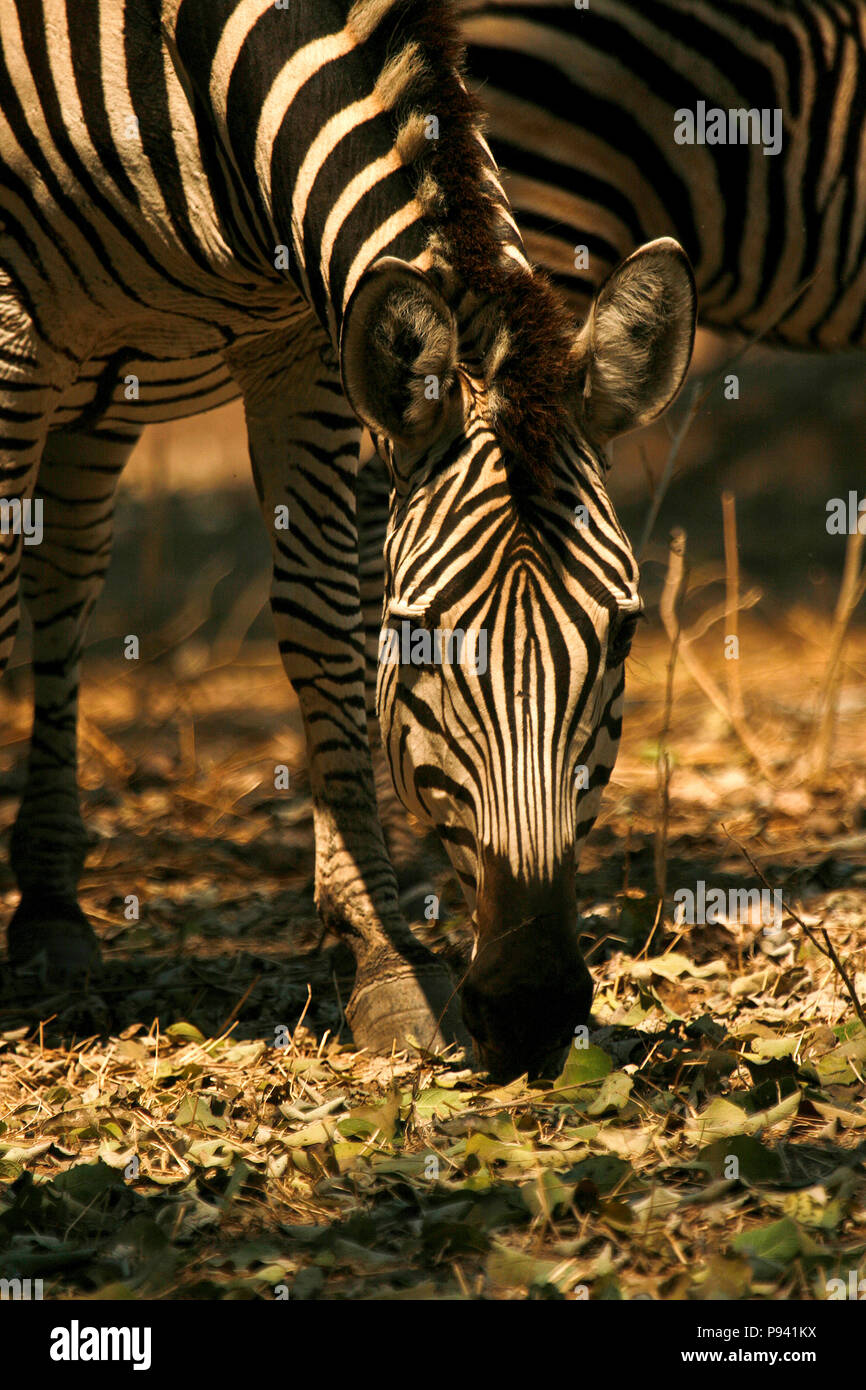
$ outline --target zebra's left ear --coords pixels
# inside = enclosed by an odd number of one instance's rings
[[[358,417],[373,433],[386,434],[397,442],[411,443],[432,434],[440,427],[456,378],[458,332],[452,311],[426,275],[398,258],[389,257],[380,259],[359,281],[345,310],[340,341],[341,374],[347,398]]]
[[[683,382],[690,362],[694,340],[697,306],[696,290],[690,263],[680,245],[671,238],[660,238],[636,250],[616,268],[598,292],[576,344],[576,353],[583,361],[582,421],[591,437],[600,443],[653,420],[672,402]]]

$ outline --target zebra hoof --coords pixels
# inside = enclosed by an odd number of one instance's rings
[[[101,959],[98,941],[87,918],[75,902],[59,901],[30,901],[22,899],[10,923],[8,931],[8,957],[10,965],[17,969],[41,968],[46,979],[56,984],[68,985],[99,969]]]
[[[442,1052],[448,1045],[471,1046],[457,1006],[454,985],[447,971],[437,963],[413,967],[404,963],[383,975],[365,975],[360,972],[346,1009],[346,1015],[357,1045],[379,1055],[389,1055],[393,1050],[415,1052]]]

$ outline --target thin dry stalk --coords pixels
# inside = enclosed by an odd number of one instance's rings
[[[301,1014],[291,1036],[291,1043],[287,1060],[289,1066],[293,1064],[297,1049],[297,1036],[312,1002],[312,991],[311,984],[307,981],[307,997]]]
[[[692,386],[689,404],[674,434],[662,474],[657,486],[654,488],[650,507],[638,547],[636,557],[639,564],[652,533],[661,506],[673,475],[674,465],[682,444],[694,419],[699,405],[704,398],[700,394],[700,382]]]
[[[671,644],[677,639],[677,650],[688,673],[735,732],[740,741],[768,782],[775,785],[775,779],[759,745],[744,720],[732,711],[721,690],[713,678],[705,669],[697,655],[691,648],[692,637],[682,632],[679,623],[675,622],[669,604],[665,605],[664,594],[661,605],[661,616]],[[677,565],[682,568],[685,545],[685,533],[678,528],[671,535],[668,575],[665,587],[666,591],[672,582],[671,567],[673,563],[676,577]],[[677,543],[680,547],[680,556],[678,561],[675,552],[675,541],[678,536],[682,539]]]
[[[729,658],[726,651],[728,696],[732,713],[741,720],[745,717],[740,676],[738,616],[739,610],[739,572],[735,496],[726,490],[722,495],[723,527],[726,574],[726,642],[734,638],[734,654]]]
[[[819,953],[829,959],[840,978],[857,1016],[862,1025],[866,1030],[866,1010],[857,995],[854,983],[840,959],[825,928],[820,928],[820,935],[823,940],[823,945],[814,931],[783,897],[782,902],[783,909],[800,927]],[[772,887],[746,848],[722,824],[722,828],[749,863],[764,887],[772,892]]]
[[[835,611],[822,689],[818,704],[810,751],[811,781],[819,784],[826,776],[832,751],[837,714],[842,671],[842,655],[852,614],[866,590],[866,569],[861,574],[861,558],[866,537],[858,531],[848,537],[843,574]]]
[[[687,640],[692,643],[698,640],[717,623],[728,616],[728,607],[726,601],[707,610],[687,631]],[[758,587],[752,587],[737,601],[737,611],[745,611],[753,607],[764,598],[763,591]],[[696,592],[699,586],[695,585],[692,592]]]
[[[109,766],[123,778],[129,778],[135,770],[136,766],[135,762],[127,757],[123,750],[93,722],[79,711],[78,720],[79,736],[84,742],[98,753]]]
[[[262,978],[262,974],[260,972],[253,980],[238,1000],[233,1008],[221,1026],[219,1031],[221,1035],[225,1033],[233,1023],[247,999],[256,987]]]
[[[147,515],[144,538],[141,547],[139,563],[140,593],[155,593],[158,589],[158,584],[165,567],[165,540],[168,530],[168,511],[170,495],[170,484],[166,476],[165,459],[159,447],[157,436],[148,430],[143,447],[147,451],[146,483],[140,505]]]
[[[636,554],[639,563],[649,541],[660,509],[673,475],[674,464],[682,444],[698,411],[719,383],[730,371],[731,367],[744,357],[747,352],[778,325],[809,287],[816,277],[812,276],[800,283],[781,307],[777,315],[743,343],[741,347],[716,371],[692,383],[689,403],[673,436],[671,446],[659,483],[651,489],[651,505]],[[650,472],[644,461],[645,472]]]
[[[675,668],[681,635],[681,608],[687,585],[688,572],[685,562],[686,532],[679,527],[670,534],[666,579],[660,602],[661,614],[671,645],[667,669],[664,714],[659,740],[657,762],[657,780],[659,796],[659,817],[654,846],[654,867],[656,891],[659,902],[663,902],[666,890],[667,866],[667,843],[669,823],[669,796],[671,769],[668,741],[671,722]]]

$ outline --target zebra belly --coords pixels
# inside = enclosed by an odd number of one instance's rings
[[[51,429],[104,429],[118,426],[141,427],[183,418],[214,409],[237,398],[240,390],[221,353],[208,351],[185,357],[155,360],[141,356],[139,349],[125,348],[107,356],[93,359],[86,363],[76,381],[66,390],[52,418]]]
[[[243,393],[227,360],[228,352],[242,350],[249,361],[261,360],[272,371],[280,362],[287,364],[306,349],[313,314],[298,292],[284,286],[279,306],[269,305],[269,315],[263,323],[255,312],[215,310],[212,321],[204,322],[159,308],[152,315],[138,321],[118,311],[114,321],[125,326],[96,349],[64,392],[52,417],[51,428],[91,429],[124,426],[140,430],[145,425],[183,418],[207,411],[234,400]]]

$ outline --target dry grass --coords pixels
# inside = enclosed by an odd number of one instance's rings
[[[342,1014],[352,983],[352,957],[319,929],[312,898],[312,823],[300,719],[263,617],[268,561],[246,476],[238,409],[155,433],[132,467],[106,599],[96,618],[83,698],[81,778],[85,819],[94,839],[80,896],[104,943],[105,973],[76,995],[50,995],[39,977],[0,975],[0,1278],[43,1277],[47,1297],[134,1298],[826,1298],[828,1277],[866,1276],[866,1039],[840,974],[790,913],[769,933],[754,915],[691,926],[674,922],[674,894],[699,882],[725,889],[773,885],[819,944],[825,930],[856,994],[866,999],[866,629],[858,608],[830,673],[827,643],[845,549],[820,537],[825,496],[844,491],[825,446],[832,424],[772,416],[779,450],[763,460],[766,402],[750,377],[740,426],[755,456],[733,451],[729,408],[698,416],[683,451],[732,457],[727,474],[673,482],[643,566],[651,613],[629,663],[623,749],[582,863],[582,942],[597,981],[592,1028],[557,1083],[488,1088],[463,1058],[375,1059],[355,1051]],[[467,957],[466,921],[456,884],[438,846],[402,823],[387,828],[409,916],[436,890],[444,916],[415,927],[458,968]],[[13,821],[30,722],[23,647],[1,692],[0,825]],[[679,610],[693,668],[710,679],[718,704],[671,653],[657,610],[667,556],[665,528],[682,520],[689,532],[690,584]],[[659,478],[670,444],[665,431],[618,450],[613,475],[631,534],[639,535],[646,516],[645,474]],[[765,598],[739,615],[737,680],[724,659],[724,630],[757,577]],[[769,516],[760,492],[781,457],[792,505]],[[738,556],[728,503],[727,572],[718,488],[737,490]],[[133,667],[119,658],[133,610],[144,658]],[[666,759],[667,818],[659,838],[659,741]],[[0,890],[8,915],[18,896],[4,862]],[[752,758],[725,715],[728,705],[761,758]],[[289,791],[273,790],[275,763],[291,768]],[[128,895],[140,899],[138,921],[124,915]],[[822,774],[815,777],[815,732],[820,729]]]
[[[667,644],[654,628],[635,647],[622,755],[584,866],[585,943],[597,982],[591,1047],[574,1049],[560,1084],[491,1089],[461,1061],[373,1060],[351,1048],[340,1010],[351,984],[351,960],[333,943],[318,951],[311,895],[312,831],[298,718],[271,648],[248,644],[239,662],[179,679],[161,664],[134,674],[115,665],[91,674],[85,705],[89,735],[83,773],[89,826],[98,834],[81,897],[106,942],[106,975],[80,996],[46,998],[38,980],[7,982],[0,1000],[0,1265],[5,1276],[42,1276],[52,1296],[421,1298],[606,1297],[825,1297],[827,1277],[862,1267],[866,1242],[865,1042],[836,973],[790,921],[771,939],[756,921],[678,928],[667,906],[647,950],[656,911],[652,865],[656,813],[655,742],[665,695]],[[762,786],[705,696],[678,672],[672,709],[668,885],[754,883],[724,825],[811,923],[823,925],[865,993],[863,686],[851,678],[866,662],[866,632],[856,631],[848,655],[832,773],[819,791],[799,782],[791,769],[823,673],[821,646],[752,617],[741,626],[743,703],[785,787]],[[419,839],[403,880],[431,878],[453,912],[431,936],[458,959],[466,937],[454,884],[434,846]],[[28,719],[24,699],[6,697],[5,768],[21,749]],[[293,767],[291,792],[274,794],[267,777],[277,759]],[[141,896],[141,921],[124,921],[123,897]],[[713,639],[706,635],[702,658],[713,667]]]

